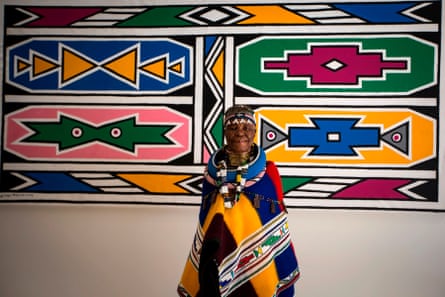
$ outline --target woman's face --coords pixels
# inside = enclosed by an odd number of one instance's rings
[[[224,132],[228,147],[229,150],[234,153],[242,153],[249,152],[253,143],[254,138],[256,133],[256,127],[252,124],[247,122],[245,123],[231,124],[225,127]]]

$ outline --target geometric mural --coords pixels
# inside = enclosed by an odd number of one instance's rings
[[[232,104],[248,104],[254,109],[258,127],[255,141],[264,148],[267,157],[275,162],[281,175],[287,207],[436,211],[445,211],[444,180],[439,174],[443,150],[442,95],[441,77],[443,5],[441,1],[383,2],[321,2],[226,5],[206,5],[196,0],[196,5],[80,6],[5,5],[2,96],[0,202],[135,203],[199,205],[201,198],[202,173],[209,156],[223,144],[222,115]]]

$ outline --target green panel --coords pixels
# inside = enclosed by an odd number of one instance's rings
[[[308,94],[337,93],[365,93],[372,94],[381,93],[404,94],[428,87],[435,83],[437,73],[436,64],[437,46],[412,36],[402,35],[403,36],[387,37],[376,36],[372,38],[301,38],[297,37],[281,38],[260,38],[238,47],[238,82],[254,92],[262,93],[293,94],[304,93]],[[307,52],[312,44],[332,46],[337,45],[360,45],[362,53],[384,53],[385,60],[396,60],[400,59],[407,60],[409,65],[409,71],[385,71],[385,75],[380,78],[363,78],[361,86],[348,87],[344,85],[334,86],[327,85],[323,87],[308,86],[306,81],[307,77],[293,77],[285,80],[284,71],[262,71],[262,62],[266,59],[285,59],[286,53],[295,52]]]

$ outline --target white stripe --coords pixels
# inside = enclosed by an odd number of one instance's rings
[[[363,23],[367,23],[363,20],[358,18],[333,18],[331,19],[317,19],[318,22],[324,24],[333,24],[337,23],[342,24],[348,23],[353,24],[359,23],[359,24]]]
[[[36,102],[43,103],[41,102],[50,103],[99,103],[122,104],[142,104],[146,103],[153,104],[193,104],[193,96],[170,96],[166,97],[156,96],[97,96],[74,96],[66,95],[68,96],[52,95],[5,95],[5,102],[16,102],[31,103]]]
[[[129,203],[133,202],[144,203],[169,203],[188,204],[199,205],[201,201],[201,196],[199,195],[194,196],[188,195],[177,195],[171,196],[142,194],[126,195],[110,193],[98,194],[91,195],[91,193],[84,194],[82,193],[77,193],[74,195],[71,193],[32,193],[0,192],[0,198],[4,201],[9,201],[34,200],[37,202],[40,200],[51,200],[63,202],[65,201],[88,202],[104,202],[111,203],[116,202]]]
[[[321,5],[323,4],[317,5],[300,5],[296,4],[298,5],[285,5],[286,8],[293,10],[299,10],[297,11],[304,10],[318,10],[327,9],[331,9],[333,8],[329,5]]]
[[[97,178],[114,178],[113,175],[106,173],[71,173],[72,176],[78,178],[92,178],[90,179]]]
[[[236,102],[240,104],[247,104],[247,105],[256,103],[261,100],[262,105],[272,105],[297,106],[301,105],[330,106],[345,106],[345,104],[349,106],[401,106],[430,106],[434,107],[437,106],[437,98],[389,98],[391,99],[385,98],[353,97],[342,100],[338,98],[332,98],[328,97],[320,99],[321,98],[306,98],[284,97],[275,97],[271,98],[267,97],[235,97]]]
[[[204,39],[201,37],[196,38],[195,53],[195,72],[194,81],[195,85],[194,92],[195,99],[194,104],[194,123],[193,127],[195,135],[203,135],[202,126],[203,118],[202,120],[203,108],[203,87],[204,73],[203,64]],[[201,163],[202,155],[201,151],[202,143],[202,137],[193,137],[193,145],[195,149],[193,151],[193,163]]]
[[[118,22],[114,21],[80,21],[72,24],[71,26],[78,27],[106,27],[113,26]]]
[[[402,169],[398,170],[394,169],[388,170],[367,168],[367,169],[338,168],[298,168],[282,167],[278,166],[278,169],[281,175],[290,176],[309,176],[332,177],[337,177],[344,176],[342,177],[365,178],[383,177],[394,178],[413,178],[432,179],[436,179],[436,170],[404,170]]]
[[[300,197],[307,198],[327,198],[332,194],[330,193],[313,192],[307,191],[291,191],[287,193],[286,192],[286,197],[295,197],[302,198]]]
[[[105,12],[110,13],[138,13],[142,12],[146,10],[146,8],[109,8],[105,10]]]
[[[105,13],[101,13],[93,15],[92,16],[85,19],[86,20],[95,20],[93,21],[102,20],[123,20],[129,18],[133,16],[133,14],[123,14]]]
[[[326,183],[330,183],[347,184],[352,184],[360,181],[360,179],[348,178],[317,178],[314,182]]]
[[[130,185],[130,184],[119,179],[82,179],[82,181],[87,183],[93,186],[97,187],[101,187],[110,186],[110,187],[115,186],[126,186]]]
[[[226,39],[225,56],[225,69],[226,67],[224,80],[225,84],[225,106],[226,108],[234,104],[234,95],[233,90],[234,80],[233,73],[235,72],[234,67],[234,63],[233,59],[234,55],[234,38],[232,37],[227,37]]]
[[[317,32],[317,34],[330,33],[342,34],[343,33],[379,33],[428,32],[438,32],[439,28],[439,24],[399,24],[396,26],[383,25],[363,26],[338,25],[332,26],[308,25],[291,25],[279,26],[275,25],[267,26],[205,26],[201,28],[193,26],[191,27],[182,27],[174,32],[177,35],[189,35],[193,36],[198,35],[231,34],[239,35],[252,33],[258,34],[259,27],[262,34],[276,34],[278,29],[281,34],[307,34],[307,32]],[[171,28],[102,28],[99,30],[92,30],[85,28],[19,28],[9,27],[6,31],[6,35],[21,35],[44,36],[52,35],[65,36],[86,36],[90,37],[99,36],[133,36],[131,37],[162,36],[171,35]]]
[[[345,17],[344,16],[348,17],[350,15],[343,12],[344,11],[332,10],[324,10],[322,11],[298,11],[298,14],[300,14],[306,17],[315,19],[322,18]]]
[[[347,185],[331,184],[325,184],[307,183],[309,184],[305,184],[300,187],[298,187],[298,190],[320,191],[324,192],[328,192],[332,193],[340,190],[344,188]]]
[[[100,188],[102,191],[107,192],[125,193],[143,193],[144,191],[138,188],[134,187],[108,187],[106,188]]]

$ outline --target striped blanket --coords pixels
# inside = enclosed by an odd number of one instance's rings
[[[206,179],[203,185],[203,198],[199,216],[199,222],[191,249],[178,289],[179,295],[185,297],[233,297],[237,296],[250,297],[289,297],[294,296],[294,289],[293,285],[299,277],[299,269],[290,236],[286,210],[283,203],[281,180],[276,167],[273,162],[267,161],[262,177],[252,185],[245,188],[234,208],[226,208],[222,197],[215,186]]]

